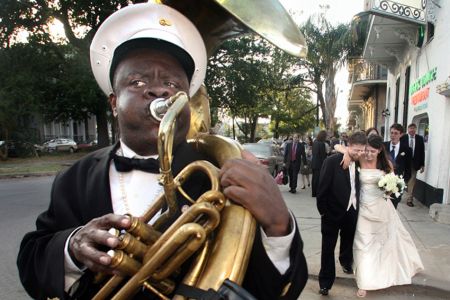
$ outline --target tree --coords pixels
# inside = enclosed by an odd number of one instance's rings
[[[0,2],[0,40],[3,48],[9,48],[13,44],[18,42],[18,33],[26,31],[33,38],[43,44],[51,44],[55,45],[66,44],[71,45],[73,56],[69,58],[74,60],[75,66],[60,65],[62,72],[69,75],[69,71],[75,71],[72,77],[83,75],[81,83],[91,79],[95,83],[89,67],[89,46],[96,31],[104,20],[116,10],[127,5],[132,2],[145,2],[143,1],[131,1],[117,0],[103,1],[59,0],[25,1],[5,0]],[[76,96],[75,92],[84,90],[84,85],[70,87],[73,92],[72,99],[86,102],[85,105],[71,105],[73,109],[67,115],[60,114],[61,118],[74,118],[87,112],[94,114],[97,118],[98,138],[99,147],[108,145],[107,122],[106,113],[108,105],[105,97],[96,86],[88,86],[94,91],[88,92],[90,97],[86,97],[86,93]],[[55,41],[50,34],[50,26],[55,20],[59,20],[64,26],[66,39],[62,41]],[[58,55],[67,58],[63,52]]]
[[[40,79],[39,77],[40,73],[36,71],[47,67],[46,61],[40,54],[33,42],[28,44],[19,44],[12,48],[0,49],[0,69],[5,71],[0,72],[0,109],[0,139],[8,140],[11,139],[18,139],[33,138],[26,129],[28,129],[28,120],[32,119],[38,108],[37,102],[40,97],[40,92],[37,92],[35,88],[39,83]],[[34,59],[33,65],[27,62],[32,59]]]
[[[270,59],[266,65],[267,69],[264,71],[266,75],[265,80],[265,86],[266,90],[264,96],[268,98],[266,102],[269,103],[268,113],[271,117],[271,129],[274,133],[274,137],[278,138],[280,134],[289,134],[293,132],[304,132],[314,126],[314,119],[311,113],[314,106],[310,100],[310,92],[304,87],[303,82],[296,82],[296,74],[302,71],[297,63],[298,59],[271,45],[267,44],[270,50]]]
[[[206,80],[210,97],[212,98],[212,106],[224,108],[229,112],[233,120],[239,119],[243,120],[235,123],[244,134],[245,140],[253,142],[255,140],[256,126],[259,118],[267,115],[267,111],[265,111],[267,98],[262,97],[264,77],[264,55],[267,51],[263,42],[254,36],[249,35],[240,38],[227,41],[223,45],[210,60]]]
[[[308,54],[306,60],[300,62],[307,72],[300,75],[298,79],[310,83],[309,88],[316,93],[317,97],[322,113],[324,125],[328,129],[334,131],[335,123],[334,114],[335,114],[337,95],[337,89],[334,81],[336,73],[354,51],[354,45],[351,41],[351,32],[350,25],[344,24],[333,26],[326,20],[324,13],[315,18],[310,17],[301,29],[306,38],[308,46]]]
[[[300,82],[294,82],[295,74],[300,71],[296,64],[297,59],[276,48],[264,40],[254,36],[245,36],[224,43],[214,56],[210,59],[206,81],[210,97],[212,98],[212,107],[218,107],[226,109],[230,114],[233,120],[242,119],[242,122],[236,122],[240,130],[244,133],[245,141],[254,141],[257,122],[260,117],[271,117],[271,128],[274,133],[274,137],[278,137],[280,130],[280,124],[283,124],[284,130],[297,130],[312,125],[312,117],[303,119],[303,113],[313,105],[309,100],[309,92],[305,90]]]

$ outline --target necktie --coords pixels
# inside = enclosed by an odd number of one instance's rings
[[[159,173],[159,161],[153,158],[145,159],[128,158],[114,154],[113,153],[112,157],[115,167],[118,172],[129,172],[134,169],[139,170],[146,172],[153,173]]]
[[[296,160],[296,143],[293,143],[292,150],[291,160],[294,161]]]
[[[392,148],[390,152],[390,155],[393,161],[395,161],[395,145],[392,145]]]
[[[409,147],[411,148],[413,155],[414,153],[414,138],[415,137],[411,136],[410,137]]]

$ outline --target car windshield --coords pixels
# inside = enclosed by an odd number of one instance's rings
[[[254,154],[255,156],[260,157],[268,157],[272,155],[271,152],[271,146],[263,143],[259,143],[261,144],[245,144],[244,143],[243,148]]]

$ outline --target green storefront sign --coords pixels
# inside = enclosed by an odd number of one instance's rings
[[[437,68],[436,66],[435,68],[434,68],[426,73],[417,80],[410,85],[409,90],[409,94],[410,96],[414,94],[416,92],[424,87],[429,83],[435,80],[436,80]]]

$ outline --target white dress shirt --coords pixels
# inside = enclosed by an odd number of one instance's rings
[[[121,214],[130,213],[134,216],[141,216],[152,204],[158,195],[163,191],[163,187],[158,184],[159,174],[154,174],[136,170],[128,172],[118,172],[115,168],[114,164],[111,160],[109,172],[112,206],[115,214]],[[267,237],[261,227],[262,243],[268,256],[281,274],[284,274],[290,265],[290,259],[289,252],[296,228],[294,217],[291,212],[291,231],[287,236],[279,237]],[[84,269],[79,269],[72,260],[68,252],[68,246],[70,238],[79,228],[77,228],[68,238],[65,245],[65,290],[67,293],[83,274]],[[142,157],[138,155],[121,141],[121,147],[118,152],[119,154],[129,158],[148,158],[157,156]],[[153,224],[159,216],[160,212],[148,223]]]
[[[414,156],[415,144],[415,136],[408,135],[409,139],[409,146],[412,150],[412,156]]]
[[[350,181],[351,189],[349,201],[347,209],[347,211],[353,206],[355,210],[357,209],[356,204],[356,200],[355,181],[355,163],[353,160],[350,164],[349,169],[350,177]]]

